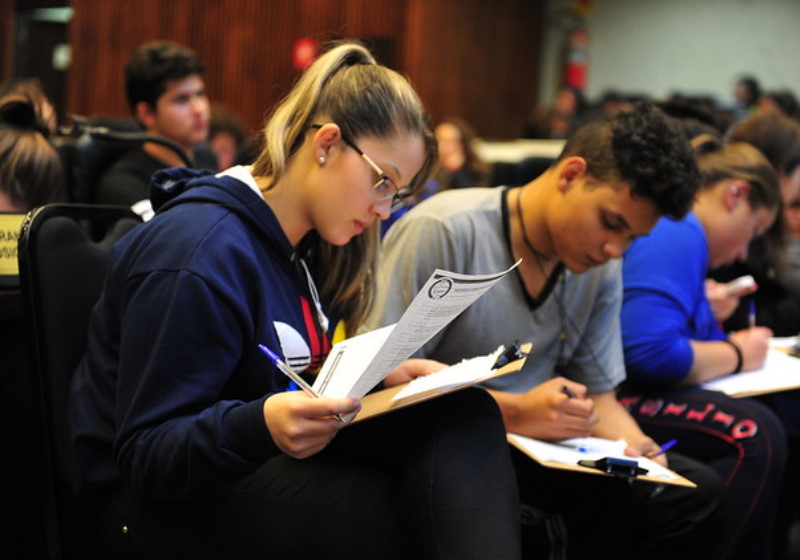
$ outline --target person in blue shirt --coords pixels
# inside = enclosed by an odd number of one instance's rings
[[[712,306],[706,294],[706,276],[709,268],[746,258],[749,241],[765,232],[776,218],[781,197],[776,175],[766,158],[754,147],[741,143],[720,144],[715,138],[701,137],[695,140],[703,184],[690,213],[682,220],[661,219],[650,234],[634,242],[623,258],[624,296],[621,317],[623,342],[628,381],[621,394],[622,402],[653,437],[679,440],[675,449],[709,464],[721,474],[729,490],[732,512],[727,551],[730,558],[773,558],[773,526],[775,506],[786,461],[786,436],[780,420],[765,405],[750,399],[734,400],[718,392],[701,389],[701,383],[731,373],[758,368],[765,360],[772,331],[765,327],[752,327],[726,335],[719,325],[736,304]]]
[[[95,502],[107,558],[405,558],[514,559],[521,558],[519,494],[499,411],[492,398],[480,389],[469,389],[353,426],[337,420],[358,413],[361,403],[355,398],[312,398],[300,391],[287,390],[290,381],[259,350],[260,343],[277,353],[300,374],[313,375],[324,361],[338,323],[351,333],[361,325],[373,298],[379,220],[387,218],[394,203],[413,194],[428,178],[436,162],[436,146],[429,118],[406,78],[376,63],[369,51],[354,42],[333,47],[311,65],[265,126],[264,148],[253,166],[238,166],[219,174],[179,169],[158,172],[152,185],[153,219],[129,232],[114,249],[107,281],[91,321],[86,352],[72,382],[68,418],[73,485],[80,496]],[[442,364],[417,359],[400,365],[396,376],[428,373]]]

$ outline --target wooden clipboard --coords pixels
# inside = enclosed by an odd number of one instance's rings
[[[732,398],[743,398],[779,392],[790,391],[800,389],[800,359],[791,353],[789,348],[774,347],[769,350],[765,364],[760,369],[727,375],[701,385],[702,388],[720,391]]]
[[[603,476],[614,476],[594,468],[587,467],[577,464],[542,459],[535,454],[528,448],[520,444],[516,438],[510,433],[507,438],[511,445],[544,467]],[[652,476],[648,474],[638,475],[632,480],[650,482],[658,484],[665,484],[688,487],[698,487],[695,483],[673,471],[669,470],[674,477],[667,478],[660,476]]]
[[[520,345],[521,350],[525,356],[500,368],[487,372],[486,376],[467,384],[431,390],[415,394],[400,400],[392,400],[394,396],[406,387],[408,383],[403,384],[371,393],[361,399],[362,407],[358,414],[350,423],[354,423],[397,410],[471,386],[484,382],[488,380],[518,372],[523,366],[527,356],[530,352],[532,347],[531,343]]]

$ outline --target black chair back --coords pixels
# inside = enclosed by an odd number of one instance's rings
[[[556,158],[531,156],[516,162],[497,162],[492,165],[492,180],[490,184],[494,186],[513,186],[524,185],[536,178],[550,167]]]
[[[71,379],[84,351],[89,317],[102,289],[111,249],[115,241],[141,222],[141,218],[127,207],[55,203],[34,209],[25,219],[18,247],[20,280],[24,307],[29,321],[32,356],[33,397],[39,400],[47,478],[44,482],[44,512],[48,554],[50,558],[85,558],[90,557],[80,526],[81,514],[67,482],[64,461],[67,445],[64,428],[66,403]]]
[[[80,203],[95,203],[97,186],[104,173],[119,159],[130,150],[148,142],[168,147],[180,158],[185,166],[194,168],[194,162],[176,142],[164,137],[155,136],[142,132],[131,132],[117,131],[102,127],[88,127],[82,135],[76,140],[70,173],[71,191],[69,200]]]

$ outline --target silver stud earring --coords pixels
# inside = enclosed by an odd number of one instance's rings
[[[324,165],[326,162],[326,157],[324,156],[319,156],[318,161],[320,165]]]

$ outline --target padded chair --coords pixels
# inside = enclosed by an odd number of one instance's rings
[[[43,482],[43,505],[47,553],[49,559],[96,558],[91,546],[99,541],[96,535],[87,534],[88,510],[80,505],[70,491],[65,472],[66,437],[64,433],[66,400],[72,375],[83,354],[89,317],[102,288],[113,243],[141,222],[141,218],[126,207],[56,203],[36,208],[26,217],[18,245],[20,280],[24,308],[29,321],[32,356],[31,367],[33,388],[32,393],[40,414],[46,478]]]
[[[167,138],[147,134],[143,132],[131,132],[117,131],[102,127],[87,127],[77,139],[74,145],[69,175],[70,193],[68,201],[83,203],[93,203],[96,199],[96,188],[103,174],[120,158],[130,150],[146,142],[154,143],[168,147],[176,153],[187,167],[194,167],[194,162],[177,143]]]

